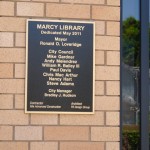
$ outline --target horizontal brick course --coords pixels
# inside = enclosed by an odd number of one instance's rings
[[[28,115],[23,113],[25,112],[21,110],[0,110],[0,124],[3,125],[27,125],[28,123]]]
[[[58,150],[58,143],[56,142],[31,142],[30,146],[30,150]]]
[[[25,33],[16,33],[16,37],[15,46],[20,47],[25,47],[25,43],[26,41],[25,37]]]
[[[119,50],[120,48],[120,38],[119,37],[107,36],[96,36],[96,38],[95,43],[96,41],[95,45],[96,49],[105,50]]]
[[[96,80],[119,80],[120,77],[119,74],[120,76],[119,67],[115,67],[103,66],[96,66]]]
[[[95,21],[95,33],[97,34],[104,35],[105,33],[105,22],[103,21]]]
[[[44,140],[78,140],[82,141],[84,140],[88,140],[89,134],[89,128],[87,127],[82,127],[74,126],[76,127],[72,126],[73,127],[65,126],[48,126],[44,127]]]
[[[0,93],[24,93],[24,80],[22,79],[8,79],[10,80],[6,79],[0,79]]]
[[[15,1],[19,2],[23,1],[27,1],[28,2],[32,0],[12,0]]]
[[[120,6],[120,0],[107,0],[107,5]]]
[[[92,127],[91,130],[91,140],[94,141],[119,141],[120,138],[119,129],[118,127]]]
[[[120,100],[118,95],[118,97],[116,96],[96,96],[95,99],[95,109],[98,110],[120,110]]]
[[[18,2],[17,5],[17,16],[36,16],[40,17],[44,15],[44,4],[42,3],[33,3],[29,2],[31,3],[27,2]]]
[[[104,113],[102,112],[95,112],[95,114],[93,115],[61,115],[60,118],[60,124],[63,125],[103,125],[104,123]]]
[[[118,65],[119,67],[120,63],[120,52],[116,51],[108,51],[107,54],[107,65]]]
[[[119,36],[120,34],[120,22],[107,22],[107,35],[112,35]]]
[[[5,32],[1,32],[0,33],[0,47],[13,47],[14,39],[13,37],[13,33]],[[2,24],[0,20],[0,25],[0,27],[1,25]],[[0,31],[1,31],[1,27],[0,28]],[[2,57],[4,56],[0,56],[1,57]]]
[[[28,143],[26,142],[0,142],[0,149],[3,150],[28,150]]]
[[[32,1],[45,2],[59,2],[59,0],[32,0]]]
[[[84,19],[89,18],[90,18],[90,6],[84,5],[78,5],[62,4],[47,4],[46,9],[46,16],[49,17],[54,17],[69,18],[83,18],[81,19],[86,18]]]
[[[13,16],[14,14],[14,2],[1,1],[0,4],[0,15],[3,16]]]
[[[10,95],[0,94],[0,109],[12,109],[13,107],[13,95]]]
[[[42,140],[42,127],[34,126],[16,126],[15,129],[15,140],[24,140],[28,141],[37,140]]]
[[[96,56],[95,60],[95,64],[98,65],[103,65],[105,60],[104,53],[104,51],[96,51],[95,54],[95,58]]]
[[[10,17],[1,17],[0,20],[0,31],[7,31],[8,32],[9,31],[14,32],[12,31],[17,32],[25,32],[26,28],[25,29],[26,19],[25,18],[21,18],[17,17],[18,18]]]
[[[105,0],[62,0],[62,2],[70,3],[74,3],[87,4],[104,4],[105,2]]]
[[[96,81],[95,84],[95,95],[103,95],[104,94],[104,90],[105,86],[104,88],[104,82],[102,81]]]
[[[106,84],[106,94],[109,95],[120,95],[120,85],[119,81],[107,81]]]
[[[25,98],[24,95],[15,95],[15,108],[18,109],[24,109]]]
[[[44,124],[47,125],[57,125],[58,121],[58,115],[54,115],[50,114],[52,115],[46,114],[32,114],[31,117],[31,124],[44,125]]]
[[[120,117],[119,112],[106,112],[106,125],[119,126],[120,122]]]
[[[15,64],[15,78],[25,78],[25,64]]]
[[[12,78],[13,76],[13,64],[3,63],[1,63],[0,66],[0,78]]]
[[[0,48],[0,62],[25,62],[25,49],[23,48]]]
[[[12,126],[0,126],[0,140],[12,140],[13,136],[13,130]],[[3,150],[3,149],[2,148],[2,150]]]
[[[106,142],[106,150],[120,150],[120,143],[118,142]]]
[[[60,145],[60,150],[104,150],[104,143],[102,142],[61,142]]]
[[[119,21],[120,19],[120,8],[118,7],[102,6],[92,6],[92,19],[106,20],[110,20]]]

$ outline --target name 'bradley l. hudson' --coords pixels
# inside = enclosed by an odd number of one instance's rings
[[[73,30],[78,31],[83,31],[85,28],[85,26],[75,25],[60,25],[46,24],[37,24],[37,29],[43,29],[58,30],[71,30],[75,31]]]

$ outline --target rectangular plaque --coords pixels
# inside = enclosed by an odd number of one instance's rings
[[[94,114],[94,56],[94,41],[95,31],[94,22],[65,21],[51,20],[35,20],[29,19],[27,20],[26,47],[27,47],[26,54],[26,83],[25,106],[25,113],[54,113],[61,114],[59,113],[78,114]]]

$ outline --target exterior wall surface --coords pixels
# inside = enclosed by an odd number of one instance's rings
[[[119,124],[120,99],[119,97],[120,87],[119,83],[120,65],[119,67],[120,59],[120,23],[119,25],[120,17],[120,0],[7,0],[5,1],[1,0],[0,3],[0,78],[0,150],[119,150],[120,131]],[[95,115],[76,115],[26,114],[24,112],[25,76],[25,53],[26,49],[25,46],[26,18],[34,19],[59,19],[95,21],[96,25],[95,45],[96,47],[95,53],[96,65],[95,73],[96,77],[95,88]]]

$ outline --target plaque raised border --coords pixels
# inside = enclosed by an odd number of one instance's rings
[[[95,89],[95,23],[91,21],[79,21],[61,20],[51,20],[33,19],[27,19],[26,32],[26,70],[25,87],[25,113],[42,113],[59,114],[94,114]],[[28,93],[29,83],[30,82],[28,79],[30,75],[29,74],[29,62],[27,61],[31,61],[31,57],[29,60],[29,54],[30,56],[29,50],[31,51],[35,51],[35,49],[31,49],[30,47],[31,42],[29,42],[29,38],[31,39],[33,39],[29,37],[29,32],[31,32],[31,30],[29,26],[29,23],[33,24],[35,23],[36,25],[36,22],[45,23],[49,24],[49,23],[53,24],[57,24],[58,26],[63,24],[64,26],[65,24],[70,25],[68,24],[73,25],[80,24],[85,26],[86,29],[86,25],[92,25],[92,29],[91,29],[93,32],[89,34],[88,35],[92,34],[93,38],[92,39],[92,45],[93,45],[91,50],[93,54],[92,67],[92,77],[93,79],[91,84],[92,88],[92,98],[91,96],[92,106],[91,111],[80,111],[80,109],[76,109],[73,111],[64,110],[58,111],[48,110],[48,108],[45,112],[45,110],[28,110],[29,101],[30,102],[32,101],[28,99],[29,91]],[[55,100],[56,102],[57,105],[57,100]],[[69,39],[69,35],[67,38]],[[34,38],[34,37],[32,38],[36,41]],[[31,93],[32,93],[31,89],[30,92]],[[83,50],[86,51],[86,49]],[[54,36],[56,35],[51,35]],[[30,65],[31,67],[31,62]],[[79,105],[74,105],[77,106]],[[89,28],[91,28],[90,26]],[[33,34],[32,36],[34,36]],[[86,40],[85,42],[87,42]],[[51,99],[50,97],[49,99]],[[74,103],[76,103],[75,101]],[[39,108],[39,105],[38,106]]]

